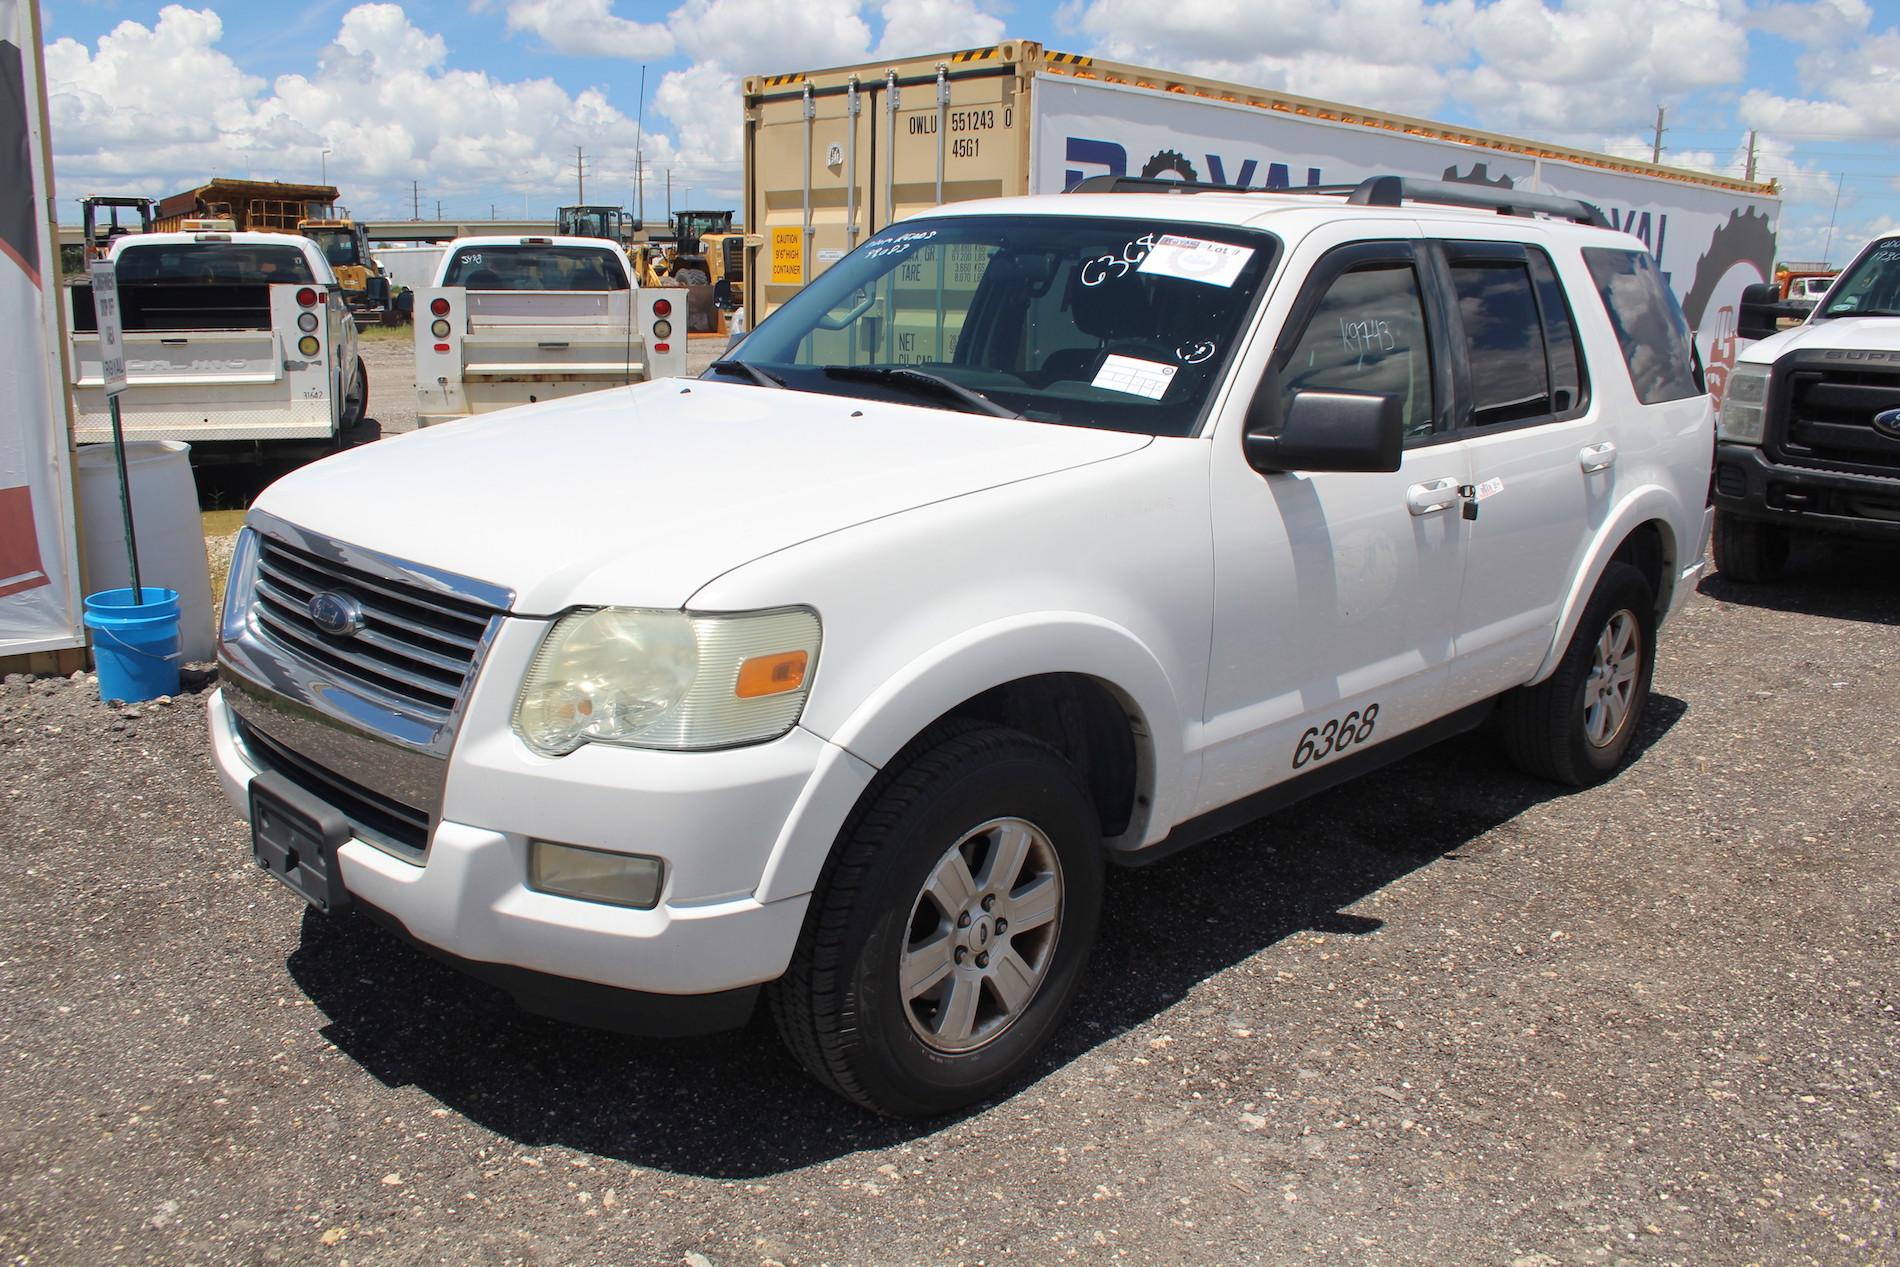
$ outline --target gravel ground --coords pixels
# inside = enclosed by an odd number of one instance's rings
[[[1510,773],[1481,735],[1451,743],[1150,869],[1111,875],[1103,940],[1068,1031],[1033,1082],[1010,1098],[946,1120],[908,1124],[873,1119],[803,1082],[763,1025],[711,1041],[639,1042],[543,1022],[357,920],[318,918],[249,863],[247,833],[220,795],[208,763],[200,687],[168,703],[111,707],[84,680],[7,678],[0,707],[0,1256],[13,1263],[858,1264],[1049,1262],[1437,1264],[1900,1263],[1900,1017],[1896,1013],[1900,605],[1889,555],[1843,555],[1787,587],[1742,590],[1712,578],[1664,636],[1653,706],[1636,763],[1604,788],[1568,795]]]

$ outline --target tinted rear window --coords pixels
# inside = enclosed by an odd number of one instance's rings
[[[489,291],[604,291],[629,289],[626,273],[610,251],[585,247],[524,245],[468,246],[455,250],[448,264],[442,285]]]
[[[115,268],[120,283],[160,282],[182,284],[204,284],[313,283],[313,274],[300,248],[287,246],[192,242],[176,244],[131,246],[121,252]]]
[[[1701,393],[1694,365],[1690,330],[1672,294],[1665,287],[1650,255],[1644,252],[1587,247],[1582,253],[1613,326],[1639,400],[1647,405],[1695,396]]]

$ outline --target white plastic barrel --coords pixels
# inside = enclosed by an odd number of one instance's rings
[[[179,649],[187,661],[209,661],[216,655],[208,561],[187,444],[175,441],[135,441],[125,444],[127,471],[139,549],[141,583],[176,590],[179,596]],[[96,444],[79,447],[77,465],[85,583],[89,593],[131,585],[113,446]]]

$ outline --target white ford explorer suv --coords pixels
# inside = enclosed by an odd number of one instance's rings
[[[210,728],[225,788],[252,821],[255,859],[320,910],[356,907],[541,1011],[627,1031],[687,1033],[740,1025],[764,992],[789,1047],[816,1079],[890,1114],[928,1114],[988,1096],[1022,1075],[1072,999],[1097,929],[1105,862],[1142,863],[1498,715],[1508,752],[1528,771],[1574,785],[1605,779],[1625,756],[1647,698],[1658,627],[1694,587],[1705,546],[1713,423],[1682,319],[1647,252],[1583,203],[1381,177],[1350,191],[1113,190],[950,206],[884,230],[809,285],[700,379],[650,382],[500,413],[351,451],[291,474],[257,501],[232,568]]]

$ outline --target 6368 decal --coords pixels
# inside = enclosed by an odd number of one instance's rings
[[[1310,727],[1301,735],[1292,758],[1292,768],[1296,769],[1338,755],[1351,747],[1369,742],[1374,732],[1380,706],[1374,702],[1364,709],[1351,711],[1342,718],[1330,719],[1321,725]]]

